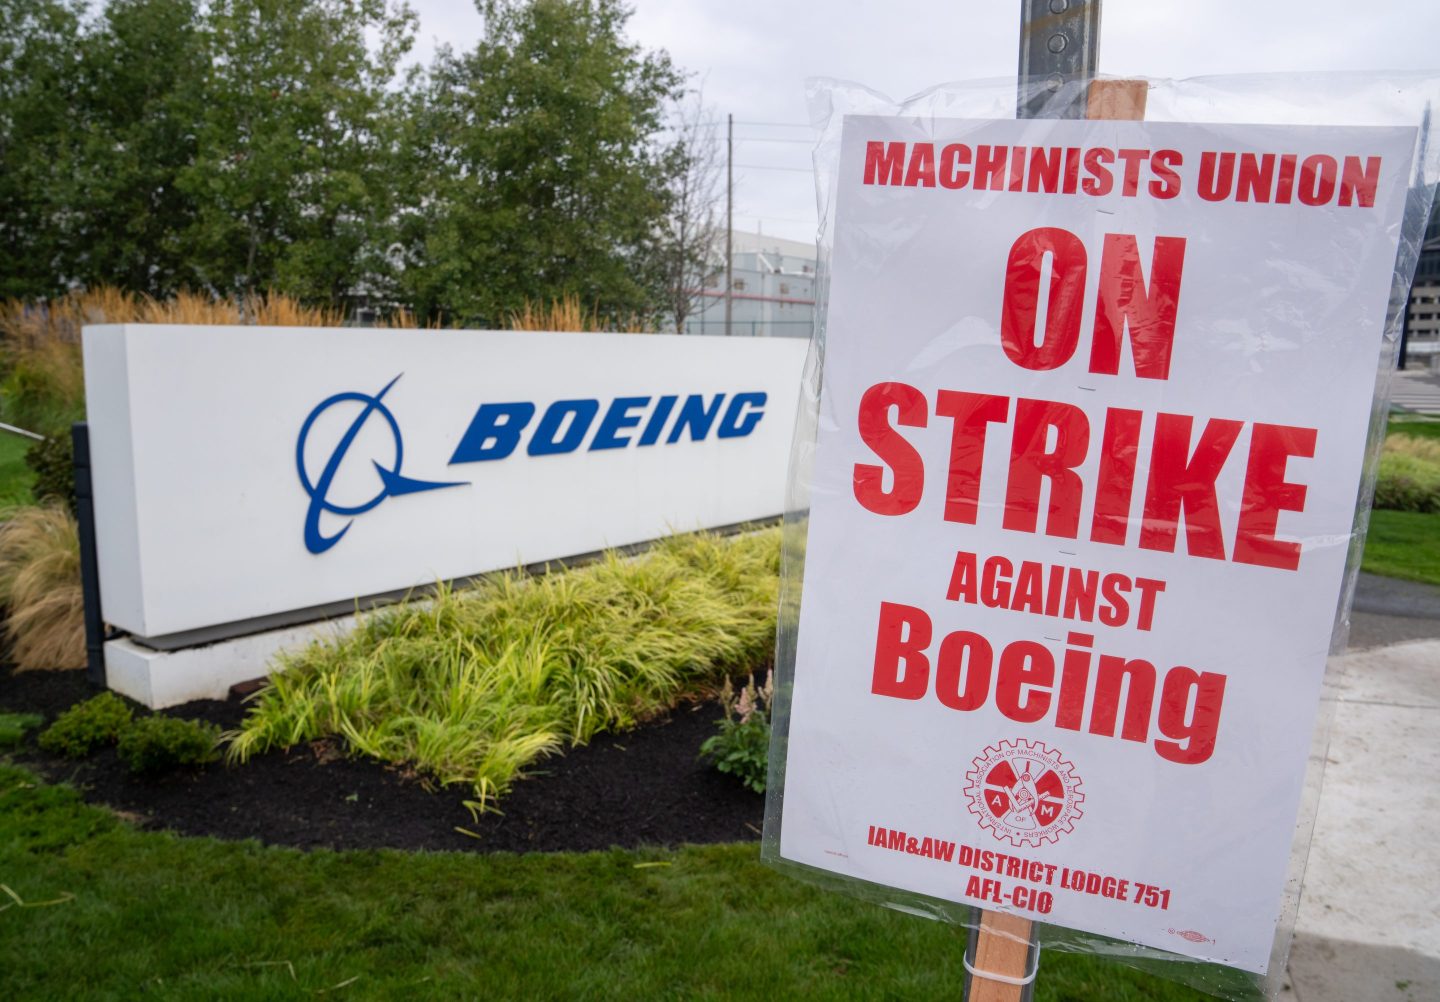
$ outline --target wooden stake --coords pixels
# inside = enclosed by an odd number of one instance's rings
[[[1031,920],[1009,914],[991,911],[982,911],[979,929],[974,933],[978,938],[975,952],[974,967],[976,971],[995,974],[1014,979],[1023,979],[1029,972],[1030,940],[1033,924]],[[1026,986],[1007,983],[976,976],[972,978],[970,991],[967,997],[971,1002],[1020,1002],[1026,996]]]
[[[1121,79],[1096,79],[1089,82],[1086,118],[1094,120],[1144,120],[1149,84],[1143,80]]]
[[[993,911],[982,911],[979,927],[974,933],[977,937],[974,970],[1019,980],[1029,975],[1030,950],[1029,942],[1033,932],[1033,921],[1021,917]],[[1143,80],[1119,79],[1108,80],[1096,79],[1089,82],[1086,118],[1093,120],[1144,120],[1149,84]],[[1012,984],[976,976],[971,979],[967,1002],[1022,1002],[1029,997],[1028,986]]]

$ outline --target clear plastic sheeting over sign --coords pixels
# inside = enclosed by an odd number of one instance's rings
[[[977,907],[1043,922],[1043,944],[1118,956],[1231,998],[1274,995],[1283,969],[1310,827],[1327,722],[1318,711],[1328,652],[1343,640],[1398,326],[1437,172],[1425,102],[1440,92],[1435,80],[1352,77],[1153,82],[1148,121],[1013,120],[1014,84],[949,85],[899,105],[847,84],[816,84],[823,308],[812,347],[791,473],[775,731],[764,855],[777,866],[905,910],[964,923]]]

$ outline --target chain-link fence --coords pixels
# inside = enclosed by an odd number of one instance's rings
[[[809,319],[788,321],[742,320],[736,319],[731,322],[729,333],[733,336],[776,337],[789,337],[806,338],[810,336],[813,321]],[[692,319],[686,321],[684,334],[722,336],[727,334],[725,320],[721,319]]]

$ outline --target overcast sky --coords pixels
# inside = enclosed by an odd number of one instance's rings
[[[815,213],[808,145],[802,142],[761,142],[765,138],[793,140],[809,136],[803,82],[812,75],[850,79],[899,99],[944,81],[1016,74],[1020,0],[634,0],[630,34],[647,48],[663,48],[704,87],[704,98],[720,117],[732,112],[737,124],[736,227],[805,240],[814,239]],[[1440,0],[1105,0],[1099,64],[1103,73],[1182,77],[1224,73],[1320,70],[1440,69]],[[440,40],[462,48],[474,43],[482,26],[473,6],[464,0],[410,0],[422,18],[417,54],[426,61]]]

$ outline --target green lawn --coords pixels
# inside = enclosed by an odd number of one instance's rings
[[[1440,420],[1418,417],[1406,418],[1402,417],[1398,418],[1392,415],[1387,425],[1387,434],[1404,434],[1419,437],[1440,439]]]
[[[30,492],[34,477],[33,472],[25,465],[24,458],[31,440],[0,430],[0,509],[31,502]]]
[[[1440,585],[1440,513],[1421,513],[1376,509],[1372,511],[1361,569],[1370,573]],[[1387,428],[1388,435],[1400,434],[1440,440],[1440,420],[1420,418],[1398,418],[1392,415]]]
[[[378,999],[784,999],[959,998],[964,936],[950,928],[814,889],[760,865],[753,844],[657,851],[512,856],[391,852],[303,852],[137,831],[63,787],[44,785],[17,768],[0,763],[0,883],[33,907],[18,907],[0,890],[0,963],[7,999],[313,999],[320,996]],[[1208,997],[1116,963],[1047,952],[1036,998],[1053,1002],[1196,1000]]]
[[[1372,511],[1362,565],[1363,570],[1376,574],[1440,585],[1440,513],[1418,513],[1377,509]]]

